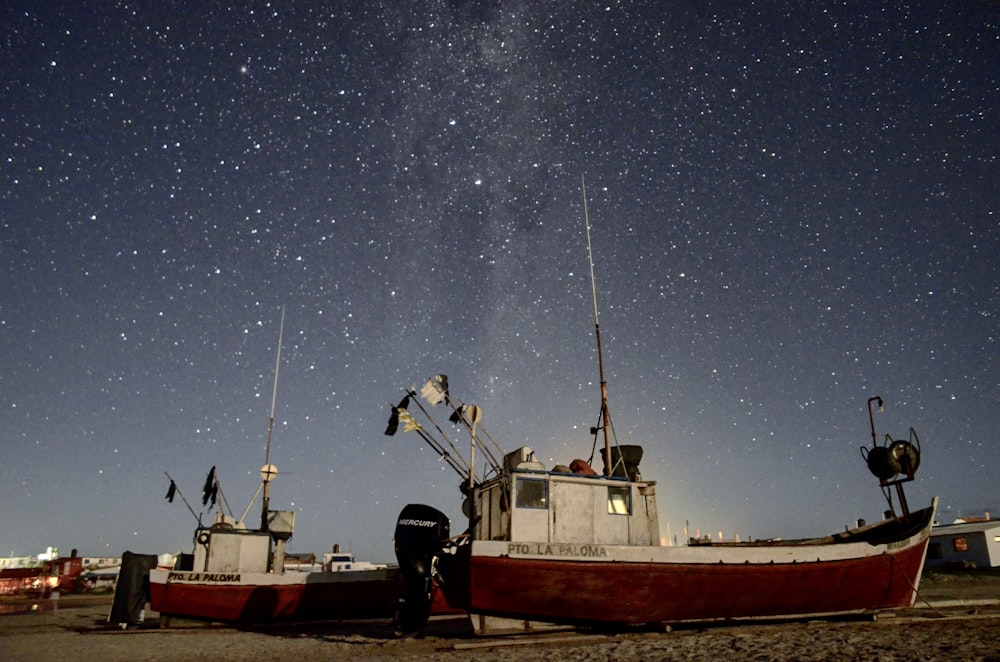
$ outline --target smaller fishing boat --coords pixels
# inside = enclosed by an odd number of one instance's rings
[[[179,495],[196,521],[192,552],[178,555],[174,564],[164,567],[155,556],[126,553],[109,622],[120,627],[134,626],[140,621],[147,597],[151,610],[159,612],[162,626],[174,617],[233,623],[260,623],[276,621],[308,621],[392,618],[406,589],[397,566],[360,561],[336,546],[323,557],[322,563],[303,563],[301,558],[286,557],[286,543],[294,534],[295,512],[270,509],[270,485],[279,474],[270,457],[284,319],[282,310],[271,411],[264,465],[260,472],[261,482],[242,516],[237,517],[223,508],[224,499],[215,466],[209,473],[202,491],[202,505],[216,509],[211,524],[206,527],[169,475],[168,501]],[[247,525],[248,514],[261,495],[259,524]]]
[[[355,560],[353,556],[338,549],[324,555],[322,564],[282,564],[280,550],[292,531],[285,511],[272,511],[267,529],[249,529],[220,520],[211,526],[197,530],[194,554],[181,554],[179,563],[173,569],[155,568],[149,570],[150,609],[160,613],[161,623],[177,617],[236,623],[259,623],[277,621],[311,621],[380,618],[392,618],[405,591],[398,567]]]

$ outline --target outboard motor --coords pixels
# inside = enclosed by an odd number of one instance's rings
[[[419,504],[408,504],[401,512],[398,518],[394,536],[394,548],[406,588],[406,593],[399,606],[398,622],[403,632],[417,632],[425,626],[429,617],[432,599],[431,586],[434,556],[441,550],[443,542],[449,538],[450,522],[442,512],[430,506]]]

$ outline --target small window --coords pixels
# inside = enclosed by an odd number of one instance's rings
[[[927,559],[942,559],[943,557],[941,545],[939,542],[933,542],[929,544],[927,555]]]
[[[627,515],[631,515],[630,491],[628,487],[622,487],[614,486],[608,488],[608,513],[612,514]]]
[[[547,508],[547,481],[540,479],[517,478],[516,500],[515,505],[520,508],[538,508],[542,509]]]
[[[966,538],[954,538],[953,541],[953,546],[955,551],[963,552],[968,551],[968,544]]]

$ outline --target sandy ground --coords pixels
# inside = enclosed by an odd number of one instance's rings
[[[835,620],[690,626],[660,632],[640,631],[602,633],[589,630],[569,630],[501,637],[475,637],[464,619],[436,619],[420,637],[401,638],[390,624],[378,622],[267,626],[243,628],[174,620],[170,628],[161,628],[156,614],[149,614],[141,629],[128,631],[108,629],[106,622],[111,597],[64,596],[58,602],[38,603],[33,611],[0,615],[0,658],[13,661],[84,660],[102,661],[250,660],[261,661],[384,659],[407,660],[719,660],[992,660],[1000,662],[1000,573],[938,573],[926,575],[916,608],[880,613],[876,619]],[[6,603],[0,609],[31,608],[31,603]]]

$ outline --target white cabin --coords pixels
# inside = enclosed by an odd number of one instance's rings
[[[535,459],[530,449],[524,447],[505,456],[505,470],[503,474],[476,487],[473,496],[476,506],[473,534],[474,539],[556,543],[658,546],[660,542],[655,496],[655,483],[614,476],[604,476],[558,471],[548,471]]]
[[[216,513],[215,521],[210,528],[199,530],[196,534],[192,570],[200,572],[229,573],[233,572],[252,573],[266,573],[273,567],[283,570],[285,542],[291,537],[294,527],[294,511],[268,511],[268,531],[246,528],[245,523],[234,521],[221,513]]]

